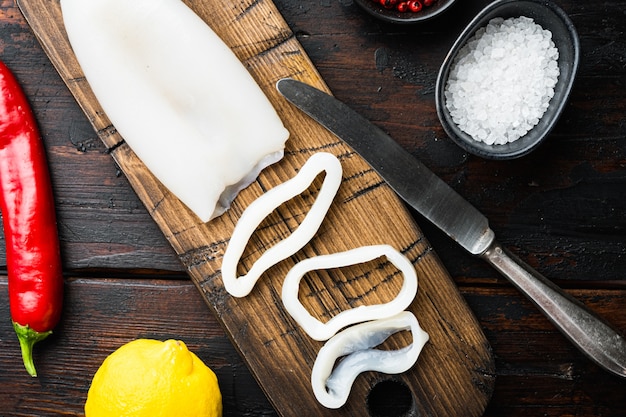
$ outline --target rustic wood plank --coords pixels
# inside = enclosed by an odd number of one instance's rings
[[[491,394],[493,383],[493,364],[488,344],[478,324],[429,245],[402,204],[363,161],[335,138],[281,100],[273,87],[278,78],[293,76],[326,89],[324,83],[271,1],[244,2],[239,3],[203,1],[189,2],[233,48],[274,104],[292,135],[283,161],[264,172],[257,182],[243,192],[227,214],[208,224],[202,224],[149,173],[115,130],[97,104],[72,54],[63,30],[58,1],[25,0],[18,3],[49,56],[105,144],[112,149],[111,154],[187,269],[192,279],[229,334],[280,415],[298,415],[300,409],[308,409],[310,415],[324,415],[328,412],[312,398],[308,382],[314,357],[321,344],[312,341],[282,312],[279,294],[280,279],[298,259],[374,243],[389,243],[401,250],[413,261],[420,275],[420,291],[411,308],[432,337],[417,365],[407,373],[397,377],[413,391],[415,413],[456,416],[481,415]],[[317,237],[297,255],[272,269],[249,297],[239,300],[228,296],[223,289],[219,272],[221,257],[237,219],[246,205],[267,189],[291,177],[310,155],[321,149],[335,153],[342,160],[345,181]],[[311,274],[312,279],[321,279],[331,290],[342,277],[363,281],[361,288],[376,288],[369,297],[355,286],[327,301],[326,307],[338,311],[354,306],[354,302],[385,302],[397,292],[401,283],[395,278],[388,287],[376,285],[393,275],[388,268],[379,268],[377,263],[369,263],[362,267],[336,273],[325,283],[321,274]],[[266,249],[269,243],[285,237],[299,223],[288,219],[301,219],[308,210],[309,194],[316,195],[318,184],[306,193],[280,207],[258,230],[243,263],[243,269],[248,269],[256,254]],[[370,389],[385,377],[367,373],[354,388],[350,401],[336,415],[365,415],[366,398]],[[319,293],[303,296],[303,303],[315,312]],[[400,345],[411,342],[407,335],[394,342]],[[442,373],[451,376],[444,380],[438,377]]]
[[[35,380],[24,372],[15,335],[9,320],[0,320],[0,404],[2,417],[33,416],[40,417],[83,416],[83,406],[92,377],[104,358],[120,345],[137,337],[160,339],[175,338],[185,341],[217,374],[224,397],[224,417],[265,417],[277,415],[216,318],[206,307],[203,299],[190,280],[102,278],[86,275],[68,277],[65,288],[66,300],[62,324],[51,337],[35,348],[35,358],[40,374]],[[523,417],[528,415],[621,417],[623,413],[623,395],[626,389],[626,381],[612,376],[592,364],[554,329],[542,315],[514,289],[489,286],[485,287],[463,287],[461,292],[476,313],[491,342],[497,365],[497,375],[493,397],[483,417]],[[610,318],[613,324],[622,328],[626,327],[626,310],[620,307],[626,303],[626,290],[574,290],[572,294],[586,303],[597,313]],[[0,316],[9,317],[6,276],[0,276]],[[386,417],[400,417],[390,412]]]
[[[223,397],[224,417],[257,416],[277,415],[267,399],[196,288],[189,280],[167,280],[115,278],[103,279],[86,276],[82,278],[68,278],[65,287],[65,301],[62,322],[52,335],[36,347],[34,354],[39,376],[33,379],[24,372],[16,336],[9,320],[0,320],[0,387],[0,413],[3,417],[22,416],[52,417],[57,416],[84,416],[84,404],[93,375],[106,357],[121,345],[137,338],[150,338],[159,340],[174,339],[183,341],[217,374]],[[0,276],[0,316],[8,319],[9,313],[6,276]]]
[[[275,0],[278,7],[334,94],[366,115],[487,214],[499,238],[534,267],[564,286],[583,285],[593,279],[600,287],[605,279],[623,285],[626,266],[626,222],[625,172],[622,167],[626,156],[626,125],[622,122],[624,111],[623,67],[621,60],[626,22],[620,18],[624,5],[623,0],[608,1],[600,7],[570,0],[558,2],[572,17],[581,38],[583,57],[574,90],[561,122],[543,148],[521,160],[502,163],[467,156],[447,139],[435,115],[433,87],[437,69],[456,32],[486,0],[476,0],[459,3],[440,21],[405,29],[377,23],[351,2],[319,2],[315,0]],[[65,265],[69,269],[117,266],[126,270],[156,268],[177,272],[184,269],[126,180],[116,169],[105,149],[44,54],[12,0],[1,5],[2,25],[0,40],[3,59],[15,70],[33,104],[48,147],[56,193]],[[416,220],[456,281],[481,283],[500,279],[496,272],[470,256],[416,215]],[[0,246],[0,260],[4,260],[4,248]]]
[[[625,0],[611,0],[601,3],[558,0],[574,21],[582,40],[583,54],[579,76],[562,122],[542,150],[513,163],[486,162],[463,154],[447,140],[436,119],[432,89],[436,70],[455,33],[487,0],[458,1],[452,13],[431,25],[403,29],[380,24],[360,11],[353,1],[273,0],[335,95],[372,119],[485,212],[503,240],[562,286],[585,289],[573,293],[621,329],[626,329],[621,307],[626,299],[598,290],[605,287],[618,289],[626,286],[625,196],[626,126],[623,122],[624,104]],[[210,325],[204,330],[206,311],[190,282],[188,291],[165,286],[168,296],[122,290],[129,275],[142,279],[160,271],[136,271],[136,267],[179,271],[183,266],[114,163],[38,44],[13,1],[0,3],[0,51],[3,59],[16,72],[33,105],[44,134],[54,177],[66,269],[87,268],[96,276],[123,274],[124,279],[106,281],[116,288],[112,293],[99,283],[91,289],[75,290],[73,278],[68,286],[79,306],[68,309],[87,318],[63,329],[92,339],[93,324],[117,323],[104,335],[118,340],[133,337],[139,326],[154,320],[167,331],[151,330],[148,335],[185,335],[199,325],[197,345],[205,346],[200,334],[213,335]],[[537,327],[542,319],[513,289],[482,294],[486,286],[508,286],[490,267],[468,255],[417,216],[418,223],[478,317],[493,348],[497,367],[495,390],[485,416],[622,416],[624,386],[577,354],[548,324]],[[51,373],[44,384],[24,377],[9,322],[0,322],[0,370],[0,408],[4,417],[80,415],[81,406],[75,396],[85,395],[89,380],[83,369],[94,371],[98,360],[88,357],[78,365],[68,364],[69,372]],[[220,342],[210,343],[232,353],[212,352],[208,357],[232,358],[232,365],[222,371],[227,388],[238,392],[236,407],[227,404],[227,416],[275,416],[260,390],[250,388],[242,379],[252,378],[224,335]],[[140,314],[126,308],[123,315],[114,310],[99,318],[84,301],[92,302],[106,298],[113,300],[155,300],[157,305],[168,300],[186,308],[154,310],[146,303]],[[40,347],[37,358],[57,357],[78,360],[71,352],[93,353],[75,341]],[[387,66],[379,72],[375,56],[386,53]],[[562,364],[574,364],[574,373],[561,371]],[[6,318],[6,301],[0,297],[0,309]],[[98,282],[91,274],[82,281]],[[102,271],[101,267],[116,267],[115,271]],[[0,257],[4,265],[4,248],[1,244]],[[184,318],[178,318],[177,309],[185,312]],[[406,77],[413,71],[421,77]],[[70,413],[62,404],[72,404]]]
[[[55,195],[63,257],[64,269],[120,268],[128,271],[146,269],[183,272],[184,268],[126,179],[109,155],[107,149],[99,138],[45,54],[14,2],[10,1],[0,4],[0,53],[2,59],[16,75],[33,107],[45,142]],[[5,266],[5,253],[4,236],[0,232],[0,264]]]
[[[626,390],[626,380],[609,374],[593,364],[582,354],[574,348],[532,304],[513,289],[490,287],[462,287],[463,294],[477,315],[494,348],[497,367],[497,380],[493,398],[485,413],[485,417],[509,416],[520,417],[535,414],[534,410],[541,410],[541,415],[552,416],[578,415],[583,416],[620,416],[623,412],[621,408]],[[567,290],[570,294],[585,303],[594,312],[606,318],[609,323],[620,329],[626,328],[626,312],[622,307],[626,301],[626,291],[622,289]]]
[[[542,147],[522,159],[510,161],[488,161],[469,155],[452,143],[443,130],[436,115],[434,90],[437,73],[446,53],[461,30],[489,0],[457,1],[447,14],[429,23],[409,27],[382,24],[364,13],[351,1],[321,2],[314,0],[274,0],[334,94],[391,134],[394,139],[423,162],[486,215],[501,241],[547,277],[565,285],[585,285],[593,279],[599,287],[606,280],[624,287],[626,264],[626,126],[624,122],[626,69],[624,61],[626,21],[623,17],[624,0],[608,1],[600,5],[571,0],[555,1],[573,20],[581,41],[581,63],[570,100],[556,128]],[[417,215],[417,221],[453,277],[475,283],[499,279],[497,273],[471,257]]]

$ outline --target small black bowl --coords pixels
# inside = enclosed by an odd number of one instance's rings
[[[455,42],[444,60],[438,75],[436,85],[436,106],[438,115],[444,129],[450,138],[466,151],[484,158],[500,160],[517,158],[527,154],[540,145],[554,127],[568,100],[580,60],[580,45],[575,27],[565,12],[550,1],[544,0],[497,0],[486,7],[467,26]],[[524,136],[510,143],[499,145],[490,145],[476,140],[461,130],[453,120],[446,107],[444,93],[452,64],[459,51],[479,28],[486,26],[491,19],[497,17],[506,18],[525,16],[534,19],[535,23],[550,31],[559,53],[558,64],[560,72],[553,96],[546,111],[538,123]]]
[[[439,15],[448,9],[456,0],[438,0],[431,6],[427,7],[423,7],[421,11],[415,13],[409,12],[402,13],[394,10],[385,8],[377,2],[372,0],[355,0],[356,3],[363,8],[366,12],[375,17],[387,22],[403,24],[410,24],[425,21],[433,18]]]

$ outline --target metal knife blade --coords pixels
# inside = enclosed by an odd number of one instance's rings
[[[570,341],[599,366],[616,375],[626,378],[626,340],[618,332],[549,280],[517,258],[497,242],[485,216],[380,129],[335,98],[307,84],[291,79],[280,79],[275,86],[285,98],[344,141],[366,160],[401,198],[471,253],[487,261],[535,304]]]
[[[348,144],[370,164],[398,195],[472,254],[478,255],[484,252],[493,241],[494,234],[489,227],[487,218],[418,160],[411,155],[379,128],[341,102],[322,92],[308,85],[292,79],[282,79],[277,84],[277,88],[283,96]]]

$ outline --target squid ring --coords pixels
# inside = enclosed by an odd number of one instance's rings
[[[429,339],[429,335],[420,326],[415,316],[411,312],[405,311],[391,317],[363,323],[350,327],[333,337],[320,349],[312,370],[311,377],[312,388],[317,399],[323,406],[333,409],[339,408],[346,402],[355,379],[361,373],[367,371],[374,371],[390,374],[398,374],[406,371],[414,365],[424,345]],[[411,330],[413,340],[411,344],[397,350],[382,350],[373,348],[379,345],[392,335],[405,330]],[[335,368],[334,365],[340,357],[344,357]]]
[[[390,245],[370,245],[342,252],[308,258],[296,264],[288,273],[283,284],[282,297],[285,308],[295,320],[312,339],[319,341],[328,340],[341,329],[352,324],[393,316],[406,309],[413,300],[417,292],[418,283],[415,269],[411,262],[402,254]],[[299,301],[298,296],[301,278],[307,273],[314,270],[343,267],[373,260],[384,256],[403,273],[404,281],[400,291],[394,299],[386,303],[360,306],[340,312],[325,323],[312,316]]]
[[[324,152],[319,152],[310,157],[295,177],[269,190],[250,204],[243,213],[236,226],[223,258],[221,270],[223,282],[226,289],[233,297],[244,297],[249,294],[262,274],[271,267],[295,253],[309,242],[318,230],[337,192],[342,180],[342,169],[340,161],[334,155]],[[237,278],[237,265],[250,238],[260,223],[273,211],[283,203],[306,190],[321,171],[327,172],[317,197],[310,210],[298,228],[287,237],[267,250],[255,262],[246,275]]]

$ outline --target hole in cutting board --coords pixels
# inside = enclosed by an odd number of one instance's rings
[[[414,407],[414,401],[412,393],[408,386],[401,381],[393,380],[385,380],[377,383],[371,390],[367,398],[367,407],[370,417],[407,417],[414,414],[410,413]]]

